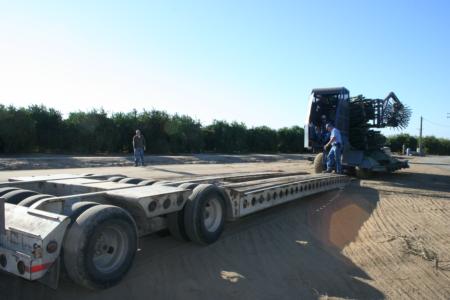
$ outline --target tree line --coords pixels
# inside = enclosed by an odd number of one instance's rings
[[[303,129],[297,126],[277,130],[264,126],[248,128],[245,124],[236,122],[216,121],[209,125],[205,126],[198,121],[188,116],[175,114],[171,115],[163,111],[153,110],[149,111],[107,114],[104,110],[98,110],[71,112],[66,119],[57,110],[40,105],[33,105],[26,108],[0,105],[0,153],[28,153],[32,152],[47,153],[105,153],[128,153],[132,151],[132,137],[136,129],[140,129],[146,138],[147,142],[147,153],[156,154],[172,154],[210,152],[223,153],[273,153],[277,152],[290,153],[296,153],[303,152]]]
[[[215,153],[305,153],[303,128],[296,126],[275,130],[266,126],[250,127],[238,122],[216,121],[209,125],[202,125],[201,122],[185,115],[171,114],[156,110],[139,112],[135,110],[127,113],[116,113],[109,115],[103,110],[71,112],[66,119],[57,110],[40,105],[17,108],[13,106],[0,105],[0,153],[29,153],[33,152],[46,153],[88,154],[128,153],[132,151],[131,139],[136,129],[140,129],[147,139],[147,153],[156,154],[172,154],[208,152]],[[403,146],[416,150],[418,143],[418,137],[407,134],[400,134],[381,138],[386,140],[385,144],[394,152],[401,152]],[[427,154],[450,155],[450,140],[427,135],[423,140],[424,150]]]
[[[433,136],[426,136],[421,139],[425,154],[444,155],[450,155],[450,139],[440,138]],[[403,148],[405,144],[405,148],[409,148],[415,152],[419,144],[419,138],[416,136],[412,136],[408,134],[398,134],[391,136],[387,137],[386,145],[390,147],[393,152],[402,152]]]

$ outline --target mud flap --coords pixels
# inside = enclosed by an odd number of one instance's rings
[[[41,278],[37,280],[39,282],[51,288],[56,290],[58,288],[61,265],[60,258],[59,256],[55,262],[54,262],[45,275]]]

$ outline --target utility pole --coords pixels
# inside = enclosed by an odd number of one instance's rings
[[[423,152],[422,145],[422,128],[423,118],[421,115],[420,120],[420,126],[419,141],[419,153],[421,156]]]

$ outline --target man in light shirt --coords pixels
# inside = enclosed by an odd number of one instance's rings
[[[341,136],[340,131],[336,128],[329,122],[326,126],[327,131],[330,132],[330,138],[328,142],[324,147],[325,152],[331,144],[331,148],[327,156],[327,160],[326,162],[327,168],[325,172],[327,173],[331,173],[334,165],[337,174],[341,174],[342,172],[341,160],[342,146],[342,140]]]
[[[144,160],[144,152],[146,149],[146,144],[145,137],[142,135],[140,130],[136,130],[136,134],[133,138],[132,142],[134,151],[135,161],[135,166],[137,167],[139,163],[139,161],[143,167],[145,165]]]

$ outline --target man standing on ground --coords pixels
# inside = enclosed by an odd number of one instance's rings
[[[331,144],[331,148],[328,154],[326,163],[327,167],[326,173],[331,173],[334,165],[337,174],[342,174],[341,160],[342,146],[342,140],[341,136],[340,131],[336,128],[329,122],[326,126],[327,131],[330,132],[330,139],[328,143],[324,147],[325,152]]]
[[[145,137],[141,134],[140,130],[136,130],[136,134],[134,135],[132,143],[133,143],[134,154],[135,160],[135,166],[138,166],[140,160],[142,166],[144,166],[145,165],[144,160],[144,152],[146,149],[146,144]]]

